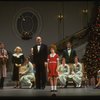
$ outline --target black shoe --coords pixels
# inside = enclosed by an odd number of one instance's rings
[[[41,89],[39,87],[35,87],[37,88],[33,88],[36,89]]]
[[[45,87],[41,87],[41,89],[45,89]]]
[[[97,87],[94,87],[94,89],[99,89],[98,85]]]
[[[3,89],[3,87],[0,87],[0,89]]]
[[[52,90],[49,92],[54,92],[54,90]]]
[[[54,93],[50,96],[56,96],[56,94]]]
[[[67,88],[67,85],[65,85],[64,88]]]
[[[59,90],[54,90],[54,92],[57,92]]]

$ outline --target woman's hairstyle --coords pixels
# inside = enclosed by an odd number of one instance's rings
[[[21,50],[19,51],[22,52],[22,48],[18,46],[14,49],[14,52],[18,51],[17,50],[17,49]]]
[[[56,53],[57,49],[57,48],[55,44],[51,44],[49,48],[49,51],[52,47],[55,51]]]
[[[23,65],[27,62],[25,61],[29,61],[29,57],[25,57],[22,65]]]
[[[66,59],[63,57],[62,56],[61,62],[61,64],[64,59],[66,63]]]
[[[76,56],[74,57],[78,59],[78,61],[80,61],[78,56]],[[74,60],[75,60],[75,59],[74,58]]]

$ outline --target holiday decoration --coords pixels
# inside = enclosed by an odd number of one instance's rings
[[[98,6],[97,10],[97,14],[95,22],[90,26],[92,27],[90,27],[88,32],[89,32],[88,44],[87,44],[85,53],[84,58],[84,62],[86,66],[85,69],[87,73],[88,78],[92,78],[94,76],[96,79],[97,72],[100,68],[100,6]]]

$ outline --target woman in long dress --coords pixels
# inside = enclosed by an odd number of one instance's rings
[[[70,73],[70,68],[68,64],[66,64],[66,62],[65,58],[62,58],[62,63],[59,65],[58,70],[58,80],[60,81],[61,87],[64,87],[66,84],[68,76]]]
[[[17,46],[14,50],[14,54],[12,56],[13,69],[13,73],[12,80],[15,81],[16,85],[15,84],[14,88],[19,88],[19,68],[22,64],[24,61],[24,53],[23,55],[21,47]]]
[[[76,87],[81,87],[82,79],[83,74],[82,69],[82,64],[79,62],[78,57],[75,57],[75,63],[73,65],[73,69],[71,74],[72,76],[73,81],[76,83]]]

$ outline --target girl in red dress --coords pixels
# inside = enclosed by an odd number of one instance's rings
[[[50,82],[51,88],[51,92],[57,92],[57,84],[58,70],[57,72],[58,68],[59,60],[58,54],[56,54],[56,45],[53,45],[53,43],[50,47],[50,54],[48,56],[48,78]]]

